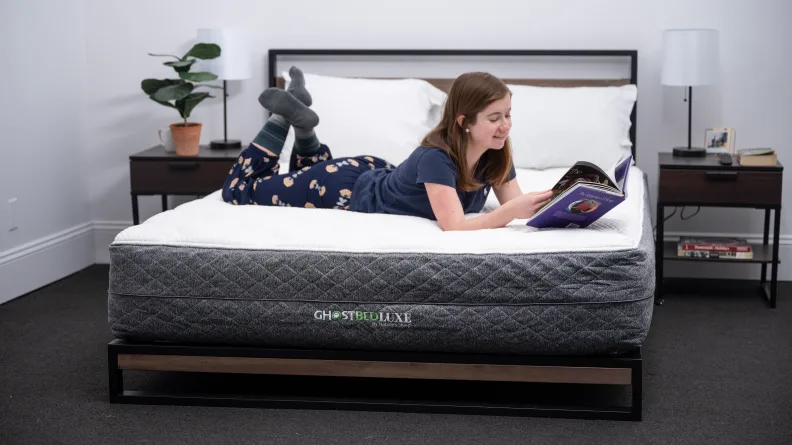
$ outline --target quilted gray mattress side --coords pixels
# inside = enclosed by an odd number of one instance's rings
[[[280,347],[526,354],[591,354],[624,352],[642,344],[648,332],[653,312],[654,274],[654,250],[650,214],[646,204],[642,236],[638,248],[607,252],[459,255],[437,254],[369,254],[305,251],[273,251],[117,244],[110,247],[109,324],[115,337],[128,340]]]

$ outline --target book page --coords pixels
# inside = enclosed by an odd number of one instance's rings
[[[581,182],[597,184],[602,188],[610,188],[619,191],[613,180],[600,168],[589,162],[582,161],[577,163],[565,173],[559,181],[552,187],[553,198],[558,197],[568,189],[576,184]]]
[[[628,173],[632,164],[633,155],[629,155],[617,163],[614,169],[614,177],[617,184],[616,184],[619,189],[624,192],[626,186]]]
[[[585,181],[577,181],[570,186],[565,188],[562,192],[557,195],[554,194],[553,198],[535,213],[538,214],[553,206],[556,202],[564,199],[569,194],[574,192],[579,189],[583,189],[591,191],[599,190],[600,191],[618,197],[622,197],[625,195],[617,189],[606,184],[596,183]]]

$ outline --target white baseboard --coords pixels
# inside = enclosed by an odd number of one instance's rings
[[[0,304],[1,304],[40,288],[81,270],[95,263],[93,224],[88,222],[39,239],[0,253]]]
[[[109,246],[120,232],[133,225],[131,221],[94,221],[93,226],[93,235],[95,250],[95,262],[98,264],[110,264]]]

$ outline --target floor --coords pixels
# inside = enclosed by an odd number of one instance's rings
[[[451,415],[231,408],[112,405],[107,402],[107,368],[106,345],[112,338],[107,325],[107,266],[94,266],[0,307],[0,444],[206,443],[341,444],[360,443],[452,443],[456,445],[492,443],[581,444],[792,444],[792,283],[781,283],[778,309],[768,309],[750,283],[730,281],[674,281],[662,307],[656,305],[651,329],[644,347],[644,421],[627,422]]]

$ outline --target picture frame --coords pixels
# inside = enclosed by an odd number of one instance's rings
[[[709,128],[705,130],[704,146],[708,154],[734,153],[735,141],[736,132],[734,128],[724,127],[718,128]]]

